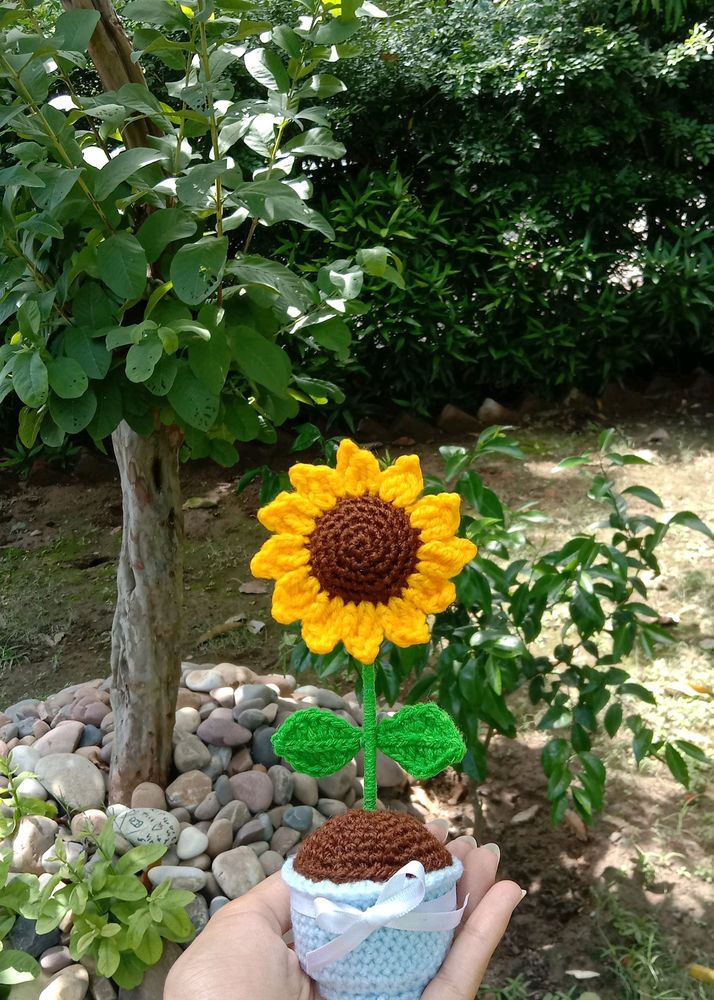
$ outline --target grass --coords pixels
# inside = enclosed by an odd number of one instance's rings
[[[478,996],[479,1000],[528,1000],[531,995],[528,982],[520,974],[517,978],[509,979],[500,987],[495,987],[488,985],[483,985],[479,991]],[[555,993],[549,992],[542,995],[542,1000],[583,1000],[587,1000],[589,996],[596,1000],[595,995],[586,993],[578,993],[576,987],[566,993],[560,992]]]
[[[601,958],[611,977],[617,982],[618,996],[625,1000],[706,1000],[711,997],[711,992],[688,976],[670,942],[663,936],[656,920],[649,914],[637,913],[624,906],[619,898],[616,887],[595,891],[598,926],[604,941]]]

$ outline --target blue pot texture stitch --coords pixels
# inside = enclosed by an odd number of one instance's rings
[[[383,927],[373,932],[352,951],[338,961],[321,969],[314,978],[325,1000],[418,1000],[441,966],[453,941],[455,930],[435,931],[415,931]],[[366,880],[339,885],[328,880],[316,882],[307,879],[295,872],[291,858],[282,867],[282,877],[291,890],[345,904],[364,910],[375,904],[384,884]],[[335,936],[317,926],[316,920],[292,909],[292,919],[296,953],[304,966],[306,954],[332,941]],[[463,869],[460,861],[456,858],[450,867],[426,874],[425,902],[437,899],[449,892],[461,876]]]

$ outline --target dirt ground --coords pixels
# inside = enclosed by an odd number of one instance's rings
[[[609,779],[606,807],[597,827],[586,832],[568,823],[551,829],[539,756],[544,739],[524,703],[520,740],[493,739],[489,778],[476,792],[452,775],[413,789],[414,803],[426,814],[448,815],[455,833],[472,831],[501,845],[503,873],[529,890],[487,975],[489,1000],[636,1000],[690,1000],[714,996],[714,986],[702,986],[686,974],[690,963],[714,966],[714,798],[711,767],[695,765],[691,791],[676,785],[655,761],[637,771],[623,737],[603,746]],[[107,673],[114,590],[114,565],[120,542],[121,509],[113,468],[109,461],[84,453],[73,473],[59,478],[40,467],[25,482],[0,478],[0,707],[25,696],[45,696],[69,683]],[[184,495],[206,505],[187,510],[185,658],[201,662],[232,661],[267,670],[277,664],[280,630],[269,618],[269,594],[252,585],[248,562],[265,535],[255,517],[257,488],[235,495],[236,472],[195,464],[183,469]],[[662,548],[662,573],[649,596],[654,608],[676,621],[671,633],[677,641],[653,662],[635,656],[627,667],[656,692],[659,705],[643,709],[654,728],[693,741],[714,756],[714,685],[714,547],[701,535],[681,529],[670,532]],[[541,417],[513,433],[526,452],[526,462],[490,461],[478,468],[490,487],[514,506],[529,502],[551,517],[533,541],[553,545],[598,519],[598,508],[585,498],[586,488],[577,470],[554,473],[556,461],[595,446],[599,427],[582,425],[566,430]],[[653,465],[622,469],[622,482],[646,484],[661,495],[668,513],[687,508],[714,526],[714,421],[700,408],[630,419],[619,427],[631,446],[650,456]],[[388,445],[391,457],[418,449],[428,470],[439,471],[438,444],[459,442],[433,432],[422,441]],[[256,449],[242,456],[240,472],[266,461],[284,469],[293,459],[285,453]],[[238,616],[239,628],[205,642],[206,631]]]

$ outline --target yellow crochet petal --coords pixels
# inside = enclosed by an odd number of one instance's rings
[[[287,573],[277,580],[273,593],[272,612],[274,619],[282,624],[289,624],[302,618],[311,608],[320,590],[319,583],[311,574],[308,565]]]
[[[251,560],[250,567],[251,572],[255,577],[278,579],[285,574],[307,564],[309,560],[309,552],[305,544],[305,537],[301,535],[287,534],[278,534],[269,538]]]
[[[416,569],[432,576],[453,577],[459,574],[467,563],[476,555],[477,547],[467,539],[455,537],[448,540],[441,540],[431,541],[421,546],[417,553],[418,561]]]
[[[269,531],[303,535],[308,535],[314,528],[315,519],[320,513],[320,509],[300,494],[285,492],[281,492],[273,501],[258,511],[258,519]]]
[[[339,492],[339,477],[335,470],[326,466],[298,463],[289,470],[289,477],[292,485],[299,493],[323,512],[328,510],[334,506]]]
[[[330,653],[342,638],[342,613],[345,605],[341,598],[331,598],[323,592],[318,595],[312,607],[307,613],[302,623],[302,637],[308,648],[314,653],[322,655]]]
[[[400,456],[394,464],[380,474],[379,495],[382,500],[393,503],[399,506],[406,507],[414,503],[423,489],[423,478],[418,456],[414,455]]]
[[[340,616],[341,624],[341,637],[348,652],[356,659],[365,664],[372,664],[378,655],[383,636],[383,629],[376,606],[368,602],[362,602],[356,605],[352,603],[345,604]]]
[[[429,642],[429,629],[424,612],[414,605],[411,601],[396,597],[390,599],[387,605],[380,606],[380,616],[386,639],[401,647]]]
[[[378,488],[380,473],[378,461],[372,453],[367,450],[359,448],[355,443],[348,439],[343,439],[338,448],[337,455],[336,470],[339,476],[340,490],[341,495],[359,496],[365,493],[376,493]]]
[[[447,539],[453,536],[458,530],[460,522],[461,497],[454,493],[442,493],[423,497],[414,504],[409,515],[412,526],[420,531],[422,541],[426,543],[431,541]]]
[[[426,614],[433,614],[443,611],[456,600],[456,590],[454,584],[442,577],[432,577],[419,572],[409,577],[408,584],[402,596],[415,605]]]

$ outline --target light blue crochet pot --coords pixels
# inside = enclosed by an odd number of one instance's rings
[[[438,931],[409,931],[384,927],[377,930],[342,959],[321,969],[315,978],[322,996],[327,1000],[418,1000],[443,963],[454,937],[454,930]],[[338,884],[328,880],[316,882],[309,880],[295,872],[292,859],[288,859],[282,869],[282,878],[291,889],[315,897],[319,896],[365,910],[374,904],[385,884],[366,880],[345,884]],[[291,908],[296,953],[303,964],[306,954],[328,943],[335,936],[319,928],[315,920]],[[435,900],[449,892],[461,876],[463,869],[460,861],[456,858],[450,867],[426,874],[425,901]]]

